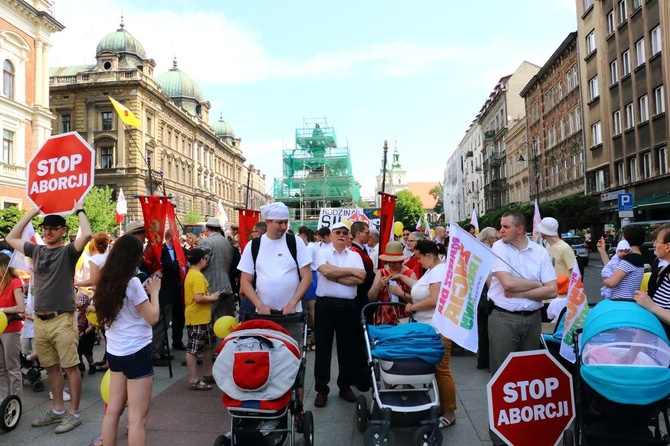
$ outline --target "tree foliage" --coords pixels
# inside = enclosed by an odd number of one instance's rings
[[[422,218],[424,214],[424,209],[419,197],[407,190],[404,190],[397,193],[395,209],[395,220],[402,222],[404,227],[415,228],[419,218]]]
[[[197,223],[203,221],[204,221],[204,217],[195,211],[196,210],[191,209],[188,213],[184,215],[183,219],[183,224],[190,224]]]
[[[4,238],[18,222],[25,213],[16,206],[10,206],[0,211],[0,235]]]
[[[443,201],[444,191],[443,184],[439,183],[429,190],[429,195],[436,199],[436,203],[433,209],[435,213],[440,214],[444,214],[444,206]]]
[[[87,218],[91,226],[93,234],[100,232],[112,233],[117,227],[115,214],[116,204],[112,199],[113,190],[107,186],[102,187],[94,187],[86,196],[84,203]],[[68,235],[75,236],[79,227],[79,219],[74,213],[66,217],[68,228]]]

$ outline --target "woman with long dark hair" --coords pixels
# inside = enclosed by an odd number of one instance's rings
[[[151,357],[152,326],[159,320],[159,304],[158,297],[161,285],[159,276],[152,276],[145,283],[146,291],[136,275],[137,268],[141,261],[143,250],[142,242],[133,235],[123,235],[114,245],[102,270],[96,289],[96,312],[99,323],[106,327],[106,349],[111,378],[108,407],[103,419],[102,428],[102,437],[104,446],[112,446],[116,444],[119,419],[127,403],[128,407],[128,445],[146,445],[146,425],[154,374]]]

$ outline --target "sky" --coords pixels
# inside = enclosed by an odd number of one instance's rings
[[[51,67],[95,63],[95,49],[101,38],[117,29],[123,14],[124,28],[140,41],[155,64],[155,76],[170,69],[175,56],[180,69],[194,79],[211,105],[209,123],[214,124],[221,117],[233,127],[247,161],[266,174],[266,189],[271,193],[274,178],[282,177],[282,150],[294,148],[295,129],[303,126],[304,119],[325,118],[337,135],[339,146],[349,146],[354,175],[365,198],[375,195],[375,176],[381,172],[383,142],[388,141],[390,157],[396,147],[408,181],[442,182],[446,163],[500,78],[514,72],[524,59],[541,67],[569,33],[576,30],[575,0],[448,0],[386,1],[228,0],[55,0],[55,16],[66,28],[53,35],[49,63]]]

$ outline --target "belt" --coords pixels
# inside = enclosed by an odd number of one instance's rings
[[[63,311],[59,310],[54,312],[41,314],[36,314],[37,317],[41,320],[46,321],[54,318],[58,316],[69,312],[67,311]]]
[[[541,309],[531,310],[513,311],[502,308],[496,305],[494,305],[494,309],[502,312],[524,316],[530,316],[536,314]]]

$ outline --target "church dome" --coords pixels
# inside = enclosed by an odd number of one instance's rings
[[[177,67],[176,57],[173,62],[173,68],[166,72],[156,77],[155,80],[160,86],[164,93],[174,99],[179,99],[184,100],[191,99],[197,101],[198,103],[203,102],[203,96],[201,91],[197,84],[185,73]]]
[[[98,44],[96,51],[96,55],[106,51],[122,54],[128,54],[133,55],[142,60],[146,59],[146,53],[143,45],[128,32],[124,28],[123,22],[121,23],[120,28],[104,37]]]
[[[227,137],[234,138],[235,136],[233,128],[227,123],[221,117],[218,122],[216,122],[213,126],[216,136],[223,138]]]

